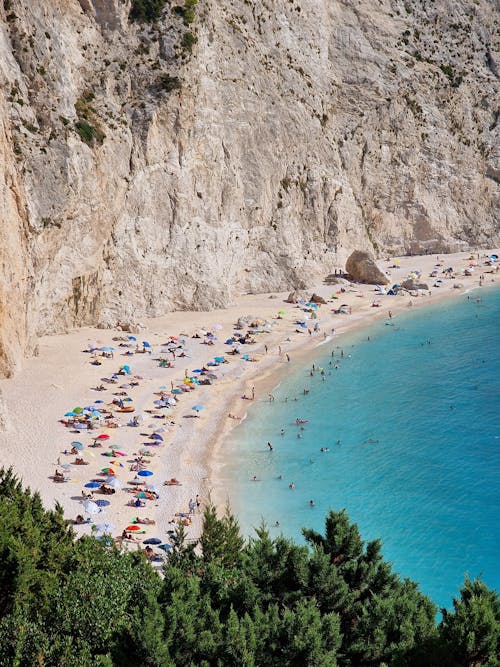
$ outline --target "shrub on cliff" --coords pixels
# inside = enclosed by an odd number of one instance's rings
[[[132,4],[130,12],[130,19],[139,22],[151,22],[155,21],[159,18],[167,0],[132,0]]]

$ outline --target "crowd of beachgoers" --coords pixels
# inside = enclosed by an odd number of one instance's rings
[[[214,452],[227,429],[243,419],[249,406],[269,398],[270,393],[259,388],[259,380],[281,364],[295,363],[300,350],[324,344],[345,331],[372,319],[374,312],[385,318],[397,317],[398,310],[418,305],[454,293],[494,283],[497,270],[496,252],[481,254],[462,253],[437,260],[435,256],[388,259],[384,270],[390,275],[390,288],[355,284],[339,277],[338,282],[295,295],[287,304],[288,294],[250,295],[238,298],[237,303],[210,313],[176,313],[149,321],[138,331],[84,329],[41,341],[39,358],[27,361],[25,369],[13,379],[3,381],[2,388],[11,426],[0,438],[4,464],[12,464],[47,502],[60,501],[77,534],[94,533],[98,538],[114,540],[127,548],[143,548],[151,562],[160,562],[168,550],[176,524],[183,524],[191,540],[200,534],[202,509],[211,488],[215,488],[216,501],[224,502],[224,491],[217,488],[217,470],[210,467]],[[427,290],[397,289],[407,278],[429,282]],[[30,431],[26,426],[26,413],[36,407],[40,418]],[[47,398],[41,408],[40,396]]]

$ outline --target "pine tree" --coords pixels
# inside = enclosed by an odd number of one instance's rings
[[[489,590],[481,580],[477,579],[472,582],[467,576],[460,592],[460,597],[453,600],[454,611],[442,610],[442,620],[439,630],[443,643],[457,665],[465,667],[497,667],[500,663],[500,599],[496,591]]]

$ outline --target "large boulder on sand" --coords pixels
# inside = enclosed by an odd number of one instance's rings
[[[319,295],[318,295],[315,293],[313,293],[309,300],[312,303],[321,304],[325,304],[327,303],[325,299]]]
[[[389,281],[387,277],[377,266],[374,258],[370,253],[363,251],[356,250],[348,257],[346,264],[346,271],[354,282],[373,284],[388,284]]]
[[[302,300],[307,300],[308,296],[308,293],[303,290],[293,290],[295,291],[291,292],[286,300],[286,302],[290,303],[295,304]]]

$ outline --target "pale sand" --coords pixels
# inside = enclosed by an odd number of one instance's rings
[[[131,496],[121,489],[113,496],[95,496],[111,500],[111,506],[92,519],[97,523],[110,522],[116,526],[113,535],[119,535],[135,515],[156,519],[156,526],[144,526],[146,536],[165,538],[175,512],[187,512],[189,499],[199,493],[205,501],[210,491],[218,504],[225,504],[226,490],[218,485],[217,472],[220,462],[218,454],[225,432],[241,422],[228,418],[228,412],[244,418],[247,408],[267,398],[267,392],[275,385],[280,374],[295,366],[335,328],[335,336],[372,322],[375,317],[386,317],[389,309],[395,317],[408,308],[409,300],[416,307],[479,287],[479,274],[485,273],[484,287],[491,285],[496,277],[482,262],[472,276],[446,280],[441,288],[433,288],[434,279],[428,277],[436,261],[436,255],[400,258],[400,268],[391,270],[390,282],[401,282],[412,269],[422,270],[422,280],[432,288],[432,296],[376,297],[373,286],[360,285],[319,309],[320,332],[312,335],[295,333],[294,321],[304,314],[295,307],[284,303],[287,293],[269,295],[251,295],[240,297],[226,309],[207,312],[174,312],[165,317],[144,321],[145,330],[137,336],[138,341],[148,340],[155,346],[152,354],[122,357],[113,337],[126,334],[112,330],[80,329],[63,335],[47,336],[39,341],[39,356],[26,361],[24,369],[12,379],[0,381],[0,386],[8,413],[9,429],[0,434],[0,463],[6,467],[12,465],[25,484],[38,491],[48,508],[58,501],[64,509],[65,516],[72,519],[82,511],[81,492],[84,484],[110,461],[100,453],[107,450],[110,443],[130,454],[137,451],[147,439],[139,436],[164,424],[159,419],[149,418],[138,428],[101,429],[92,432],[93,437],[103,430],[112,436],[102,449],[86,449],[83,455],[90,465],[72,468],[69,482],[58,484],[51,479],[59,458],[61,463],[71,462],[75,457],[62,455],[73,439],[92,442],[88,432],[73,434],[59,422],[65,412],[78,405],[89,405],[99,398],[110,403],[113,391],[119,391],[118,385],[110,385],[106,392],[91,391],[90,387],[100,383],[100,378],[111,375],[122,364],[130,364],[133,373],[144,377],[139,387],[128,390],[138,414],[153,406],[159,386],[182,383],[185,369],[192,370],[231,349],[223,343],[230,335],[238,317],[249,314],[272,321],[272,333],[256,335],[257,345],[242,347],[242,352],[258,357],[256,363],[246,362],[237,356],[226,356],[230,363],[218,367],[219,379],[211,386],[201,386],[191,393],[183,395],[168,417],[176,422],[163,435],[166,441],[148,466],[155,474],[145,481],[156,484],[161,493],[159,501],[147,501],[147,508],[137,510],[125,505]],[[160,344],[170,336],[184,334],[190,359],[177,359],[175,369],[160,368],[153,358],[159,356]],[[90,342],[117,347],[114,360],[106,359],[97,367],[89,364],[90,356],[81,352]],[[215,346],[207,346],[190,337],[199,326],[211,330],[217,323],[222,326]],[[452,266],[458,271],[468,266],[470,253],[442,256],[443,267]],[[124,468],[117,468],[119,480],[125,484],[136,474],[128,471],[128,457],[122,457]],[[321,285],[311,290],[328,299],[340,287]],[[352,315],[335,315],[330,311],[342,303],[352,305]],[[187,534],[194,539],[200,531],[200,514],[196,514]],[[197,403],[205,406],[199,418],[186,418]],[[241,400],[242,393],[250,395],[252,385],[256,388],[256,401]],[[163,481],[172,477],[179,479],[183,486],[163,486]],[[115,413],[121,423],[125,425],[131,415]],[[89,526],[75,526],[77,533],[90,532]],[[282,320],[274,319],[280,309],[287,311]],[[392,265],[392,260],[378,263],[385,269]],[[370,306],[376,298],[382,304],[378,309]],[[460,290],[452,288],[455,281],[464,284]],[[284,357],[287,352],[292,357],[289,364]],[[277,355],[281,344],[282,356]]]

